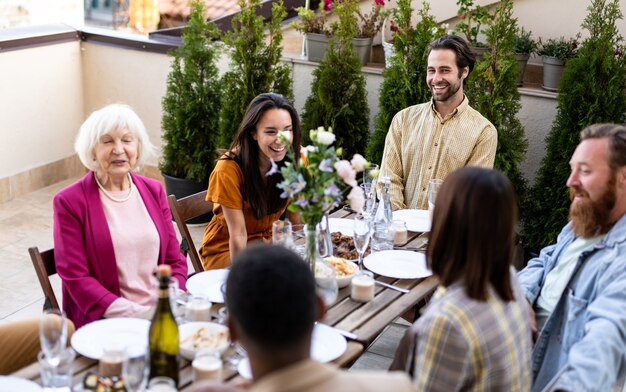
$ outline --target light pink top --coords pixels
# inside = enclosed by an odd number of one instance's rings
[[[154,290],[151,281],[151,277],[157,263],[160,245],[158,232],[135,186],[133,184],[130,198],[123,202],[116,202],[111,200],[99,189],[100,196],[111,236],[117,265],[120,289],[122,296],[114,301],[104,313],[104,317],[129,317],[148,310],[153,303]],[[128,195],[128,191],[108,192],[110,196],[122,200]]]

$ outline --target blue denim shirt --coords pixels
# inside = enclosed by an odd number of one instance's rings
[[[532,391],[561,389],[572,391],[607,391],[619,380],[626,376],[626,214],[615,225],[600,241],[580,255],[575,268],[553,312],[545,323],[533,351],[532,366],[534,382]],[[527,298],[531,304],[535,303],[547,275],[556,265],[565,248],[576,239],[569,222],[558,236],[557,243],[543,249],[538,258],[531,259],[526,268],[519,272],[518,277]]]

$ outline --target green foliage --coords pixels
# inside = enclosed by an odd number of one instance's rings
[[[531,31],[526,32],[522,27],[520,32],[516,35],[514,45],[514,53],[520,54],[529,54],[534,53],[537,49],[537,43],[532,37]]]
[[[554,57],[560,60],[564,61],[568,59],[573,58],[576,54],[578,44],[576,38],[571,38],[567,40],[563,37],[556,39],[548,39],[548,41],[544,43],[540,40],[539,44],[539,48],[536,54],[543,56]]]
[[[411,16],[413,12],[411,5],[411,0],[398,0],[398,6],[394,11],[393,17],[397,24],[398,30],[394,35],[393,43],[395,52],[390,65],[383,72],[384,80],[381,86],[379,98],[379,113],[376,118],[375,129],[367,148],[367,157],[370,162],[377,163],[381,162],[387,133],[392,120],[396,113],[409,106],[428,101],[430,97],[430,91],[426,83],[426,55],[429,44],[436,38],[439,31],[434,17],[429,13],[430,7],[427,1],[423,1],[423,7],[419,12],[420,20],[415,27],[411,26]]]
[[[162,101],[163,115],[161,124],[163,131],[163,156],[159,166],[162,172],[172,176],[206,183],[215,162],[218,137],[217,133],[221,99],[223,88],[216,65],[218,50],[215,44],[211,42],[211,38],[217,38],[219,34],[215,25],[204,18],[204,3],[196,0],[192,5],[189,25],[183,30],[183,45],[172,52],[173,60],[170,72],[167,79],[167,89]]]
[[[536,183],[528,200],[528,217],[524,226],[524,238],[528,248],[536,250],[555,242],[558,234],[567,221],[569,206],[568,193],[565,184],[570,172],[569,160],[580,140],[579,132],[586,126],[603,122],[622,123],[626,122],[626,97],[624,93],[626,82],[626,58],[622,55],[625,51],[624,42],[617,29],[617,21],[623,19],[618,0],[592,0],[582,27],[589,31],[590,35],[582,44],[577,56],[567,62],[561,82],[558,97],[558,112],[552,129],[546,139],[547,150],[546,155],[538,172]]]
[[[508,176],[514,186],[518,199],[518,203],[522,206],[527,190],[527,184],[519,168],[527,147],[527,142],[522,124],[516,116],[521,107],[520,100],[520,95],[516,85],[518,67],[513,55],[517,31],[517,18],[513,18],[513,0],[502,0],[495,8],[492,24],[485,31],[487,45],[491,48],[476,65],[469,79],[466,91],[470,104],[484,116],[492,122],[498,132],[498,144],[494,166]]]
[[[318,13],[316,13],[312,10],[305,7],[297,7],[296,9],[300,19],[291,23],[290,26],[303,33],[313,33],[330,35],[331,33],[328,26],[326,26],[327,20],[327,11],[325,10],[323,1],[320,2]]]
[[[336,137],[336,145],[344,149],[345,155],[348,159],[355,153],[362,153],[366,146],[369,133],[369,109],[366,90],[365,79],[361,71],[361,63],[352,45],[351,39],[355,36],[357,26],[354,7],[357,3],[351,2],[337,4],[334,11],[339,17],[339,21],[325,57],[314,71],[311,89],[311,95],[307,98],[302,115],[304,143],[310,143],[308,130],[315,129],[319,126],[331,127]]]
[[[487,8],[477,5],[475,5],[473,0],[457,0],[456,4],[460,7],[457,12],[457,15],[461,20],[456,26],[455,30],[464,34],[466,39],[471,46],[481,47],[485,45],[478,41],[478,36],[482,31],[480,26],[491,24],[493,21],[493,16],[489,13]]]
[[[292,83],[289,65],[281,63],[282,51],[281,45],[282,39],[281,21],[287,16],[282,1],[272,5],[272,19],[265,24],[263,17],[255,13],[260,6],[260,0],[249,0],[249,4],[244,0],[238,0],[242,11],[233,18],[233,30],[224,37],[224,42],[231,47],[231,59],[230,70],[224,75],[225,91],[219,126],[221,147],[227,148],[231,143],[248,105],[254,97],[261,93],[270,92],[280,93],[293,102]],[[267,41],[264,33],[265,26],[268,30],[268,36]]]

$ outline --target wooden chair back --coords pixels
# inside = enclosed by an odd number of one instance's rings
[[[168,195],[168,202],[173,216],[182,237],[181,246],[181,251],[187,256],[187,250],[196,273],[204,270],[199,254],[187,226],[187,221],[196,217],[212,212],[213,208],[213,203],[206,200],[207,191],[206,190],[178,199],[173,195]]]
[[[35,246],[28,248],[29,254],[45,297],[44,309],[59,309],[59,305],[52,287],[49,277],[57,273],[56,269],[54,253],[54,249],[52,248],[42,252],[39,251],[38,247]]]

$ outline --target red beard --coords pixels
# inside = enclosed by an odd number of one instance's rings
[[[589,194],[581,188],[574,186],[569,189],[571,202],[570,213],[569,213],[574,233],[578,236],[584,238],[589,238],[607,233],[615,223],[610,220],[610,214],[616,202],[615,184],[616,184],[615,176],[611,176],[606,188],[599,200],[593,201],[589,198]],[[576,193],[582,194],[584,198],[577,200],[573,200]]]

